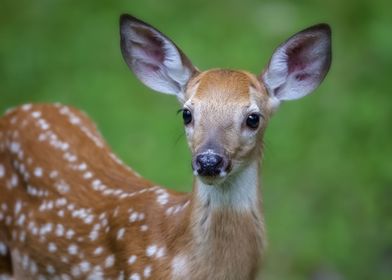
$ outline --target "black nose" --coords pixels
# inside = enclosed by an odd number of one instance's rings
[[[199,175],[206,176],[214,176],[218,175],[221,171],[223,166],[223,159],[220,155],[212,153],[205,153],[197,155],[196,160],[195,169],[198,173]]]

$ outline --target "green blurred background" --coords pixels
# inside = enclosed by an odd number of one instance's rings
[[[392,147],[391,143],[392,99],[390,90],[392,67],[392,1],[344,1],[340,0],[266,1],[247,0],[191,1],[178,0],[102,1],[91,0],[77,1],[53,0],[31,1],[1,1],[0,5],[0,111],[27,102],[60,102],[81,108],[95,120],[104,136],[122,159],[147,178],[178,190],[190,191],[192,182],[189,155],[183,133],[181,117],[175,114],[179,106],[173,97],[157,94],[141,85],[129,71],[122,59],[119,47],[118,18],[121,13],[132,13],[157,27],[174,40],[200,69],[216,67],[241,68],[257,73],[261,71],[276,46],[295,32],[318,22],[329,22],[333,30],[333,61],[330,73],[316,93],[301,100],[284,104],[273,119],[267,132],[263,171],[263,196],[269,244],[263,275],[270,280],[293,279],[330,280],[351,279],[392,279]]]

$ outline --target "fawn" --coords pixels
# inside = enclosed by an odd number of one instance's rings
[[[181,104],[186,135],[191,152],[194,181],[192,192],[184,194],[165,189],[142,178],[118,159],[111,151],[86,115],[75,109],[61,105],[25,105],[9,111],[0,121],[0,279],[134,279],[255,279],[261,263],[265,233],[259,185],[259,169],[263,147],[262,140],[269,119],[282,101],[300,98],[312,92],[326,76],[331,62],[331,30],[327,24],[315,25],[294,35],[276,49],[268,65],[259,77],[245,71],[218,69],[199,71],[173,42],[155,28],[130,15],[122,15],[120,19],[121,51],[128,66],[145,85],[158,92],[176,95]]]

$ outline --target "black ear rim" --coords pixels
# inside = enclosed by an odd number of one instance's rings
[[[129,14],[121,14],[119,20],[120,30],[121,32],[122,27],[128,23],[135,23],[146,26],[152,29],[157,32],[161,35],[166,38],[166,36],[161,32],[151,25],[145,22],[140,19],[133,16]]]
[[[127,63],[129,66],[128,61],[128,56],[126,52],[126,44],[125,39],[122,35],[122,31],[125,27],[127,24],[134,23],[147,27],[158,33],[161,36],[171,43],[178,51],[181,57],[182,63],[188,67],[191,71],[193,76],[197,71],[197,70],[193,65],[191,61],[174,42],[160,31],[151,25],[129,14],[124,13],[120,15],[119,21],[120,33],[120,41],[121,51],[124,59]]]
[[[324,76],[321,81],[325,78],[326,74],[328,73],[331,66],[332,60],[332,30],[330,25],[326,23],[320,23],[309,27],[299,32],[293,36],[293,37],[302,33],[303,34],[309,33],[309,35],[313,33],[320,33],[324,35],[322,36],[325,36],[327,40],[326,59],[325,61]]]
[[[322,32],[326,34],[330,39],[332,32],[330,25],[326,23],[319,23],[314,25],[313,25],[302,30],[293,35],[292,37],[294,37],[299,34],[301,33],[316,32]]]

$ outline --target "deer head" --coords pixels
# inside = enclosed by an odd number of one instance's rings
[[[192,167],[195,175],[206,184],[218,185],[237,172],[261,156],[263,133],[272,114],[282,101],[298,99],[312,92],[322,81],[328,72],[331,61],[331,32],[329,26],[325,24],[315,25],[296,34],[280,45],[275,51],[261,75],[255,75],[246,71],[217,69],[202,71],[198,70],[181,50],[168,38],[155,28],[129,15],[123,15],[120,20],[121,46],[123,56],[129,67],[142,82],[153,90],[163,93],[176,95],[181,104],[186,134],[192,156]]]

